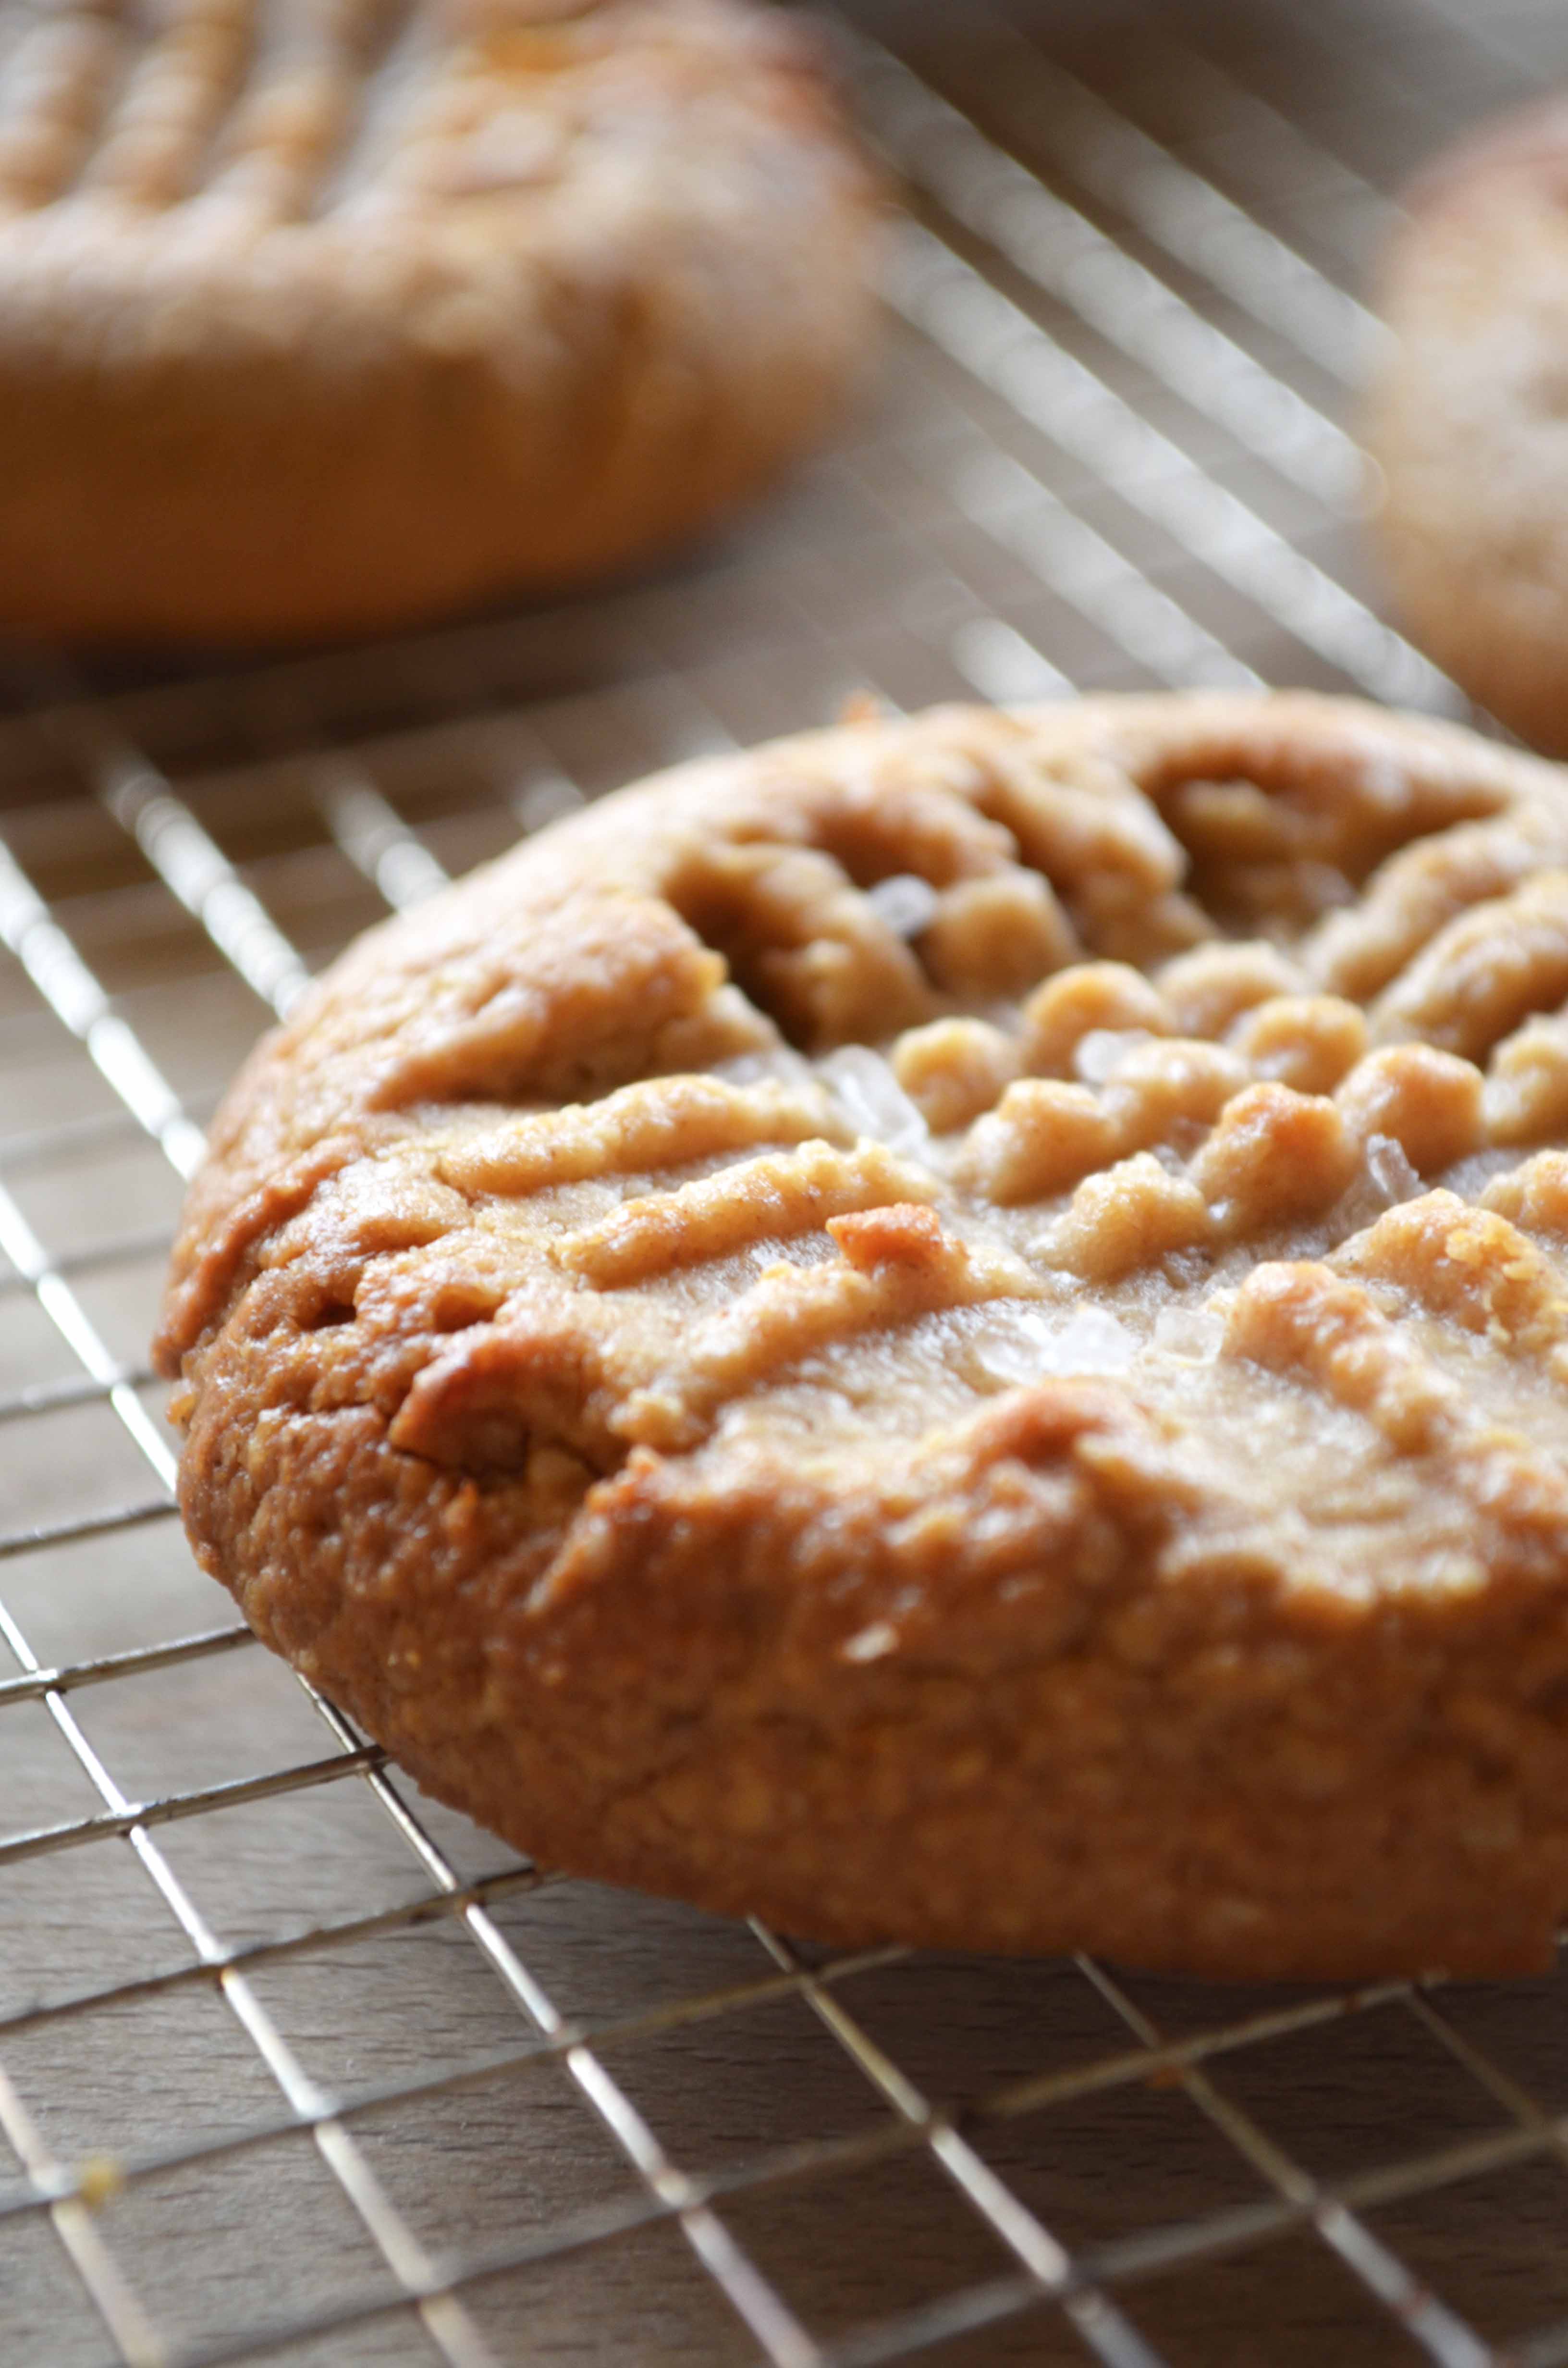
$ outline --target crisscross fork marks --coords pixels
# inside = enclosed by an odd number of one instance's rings
[[[309,217],[352,164],[379,64],[419,12],[417,0],[180,0],[146,28],[111,0],[28,15],[0,68],[0,210],[35,210],[76,193],[152,213],[208,195],[241,207],[258,222]]]

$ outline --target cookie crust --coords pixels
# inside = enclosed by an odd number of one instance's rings
[[[520,590],[565,587],[662,552],[753,492],[820,434],[845,400],[869,347],[875,192],[803,28],[744,0],[201,0],[161,24],[86,5],[45,12],[0,1],[0,625],[82,639],[292,639],[376,630]]]
[[[1093,1949],[1141,1964],[1233,1975],[1511,1971],[1544,1963],[1568,1888],[1568,776],[1459,731],[1303,695],[1126,699],[861,723],[685,768],[595,805],[356,945],[255,1054],[226,1099],[181,1230],[157,1352],[187,1432],[180,1495],[197,1552],[262,1637],[331,1692],[426,1786],[548,1861],[821,1935],[1017,1950]]]
[[[1393,336],[1367,403],[1363,434],[1383,480],[1372,526],[1396,601],[1416,640],[1474,699],[1538,747],[1568,753],[1568,698],[1561,658],[1568,631],[1568,93],[1490,122],[1440,160],[1416,183],[1383,266],[1381,305]]]

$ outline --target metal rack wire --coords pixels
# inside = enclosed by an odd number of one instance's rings
[[[70,2367],[188,2368],[222,2362],[766,2361],[777,2368],[869,2368],[878,2361],[1188,2362],[1568,2362],[1568,2050],[1560,1983],[1240,1992],[1122,1977],[1094,1963],[1015,1967],[878,1951],[840,1956],[539,1872],[418,1795],[338,1713],[258,1651],[190,1566],[171,1513],[172,1449],[142,1359],[168,1229],[215,1090],[249,1036],[352,931],[583,798],[662,762],[810,721],[867,687],[892,701],[1046,696],[1075,685],[1305,680],[1458,712],[1454,690],[1381,619],[1358,575],[1359,464],[1342,416],[1379,331],[1354,294],[1403,169],[1467,118],[1568,63],[1568,27],[1547,6],[1289,1],[915,12],[866,0],[843,38],[868,122],[914,194],[887,269],[894,351],[881,405],[790,495],[699,566],[609,597],[357,651],[134,684],[0,660],[0,2357]]]

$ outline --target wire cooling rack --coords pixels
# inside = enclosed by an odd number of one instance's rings
[[[1379,332],[1357,297],[1402,175],[1465,120],[1568,66],[1568,24],[1556,6],[1355,0],[912,10],[861,6],[846,51],[869,126],[914,193],[887,268],[892,348],[881,401],[837,450],[702,564],[612,597],[316,658],[138,678],[0,660],[0,2359],[53,2368],[196,2368],[199,2363],[772,2362],[772,2368],[1100,2361],[1110,2368],[1568,2362],[1568,1990],[1560,1983],[1241,1990],[1131,1978],[1092,1963],[1012,1964],[884,1951],[845,1956],[534,1870],[415,1793],[336,1713],[254,1645],[190,1564],[171,1512],[172,1448],[142,1359],[170,1228],[216,1090],[257,1029],[353,931],[584,798],[663,762],[818,720],[866,688],[898,704],[1112,685],[1306,681],[1454,712],[1454,691],[1381,620],[1361,580],[1359,461],[1342,425]]]

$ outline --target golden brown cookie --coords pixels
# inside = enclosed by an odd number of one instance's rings
[[[753,490],[818,434],[851,384],[869,339],[873,191],[801,28],[736,0],[182,0],[165,8],[0,1],[0,625],[94,639],[295,637],[374,629],[524,588],[565,586],[661,551]]]
[[[1443,159],[1409,192],[1409,211],[1386,259],[1381,303],[1393,336],[1368,404],[1364,435],[1384,481],[1373,525],[1400,612],[1421,644],[1477,700],[1535,745],[1568,752],[1568,94],[1491,123]]]
[[[426,1786],[548,1861],[826,1936],[1108,1953],[1225,1975],[1506,1970],[1544,1963],[1568,1886],[1568,775],[1457,730],[1307,696],[1131,698],[858,723],[682,768],[597,804],[358,944],[252,1058],[220,1114],[178,1243],[158,1354],[187,1432],[181,1499],[199,1554],[264,1638],[333,1694]]]

